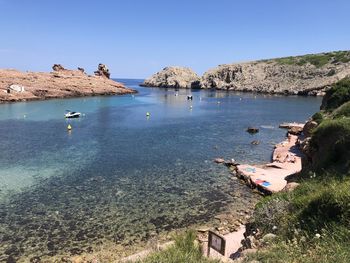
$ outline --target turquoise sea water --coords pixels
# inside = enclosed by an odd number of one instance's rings
[[[224,209],[228,203],[242,207],[253,197],[250,191],[231,178],[226,168],[212,162],[215,157],[234,158],[240,162],[259,163],[269,161],[274,144],[284,139],[285,130],[278,129],[279,123],[287,121],[304,121],[319,108],[322,99],[313,97],[292,97],[260,95],[219,91],[197,91],[148,88],[137,87],[141,80],[120,80],[130,87],[137,89],[139,93],[135,95],[54,100],[0,105],[0,261],[10,258],[19,259],[32,256],[52,256],[62,253],[77,254],[93,250],[94,246],[109,242],[125,245],[130,245],[140,240],[146,240],[153,235],[199,222],[204,222]],[[67,109],[83,112],[83,117],[67,121],[63,116]],[[250,135],[245,130],[249,125],[261,128],[258,134]],[[229,194],[236,191],[244,198],[235,199]],[[193,94],[193,101],[187,101],[186,95]],[[260,145],[250,145],[253,140],[261,141]],[[70,133],[66,128],[68,123],[74,128]],[[150,112],[150,117],[146,118],[146,112]]]

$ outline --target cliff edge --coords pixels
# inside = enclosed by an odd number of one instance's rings
[[[350,76],[350,51],[337,51],[332,52],[299,56],[262,60],[243,63],[229,64],[219,65],[218,67],[208,70],[199,80],[195,78],[187,81],[182,81],[182,77],[185,73],[185,68],[177,67],[181,71],[176,74],[167,74],[166,68],[145,81],[144,86],[188,88],[193,86],[205,89],[212,89],[255,92],[273,94],[298,95],[323,95],[330,87],[333,84],[345,77]],[[169,85],[169,83],[176,83],[176,85]],[[186,72],[190,69],[186,68]]]

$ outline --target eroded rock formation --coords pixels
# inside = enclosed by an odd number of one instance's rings
[[[192,70],[190,68],[182,67],[167,67],[145,80],[142,86],[155,87],[181,88],[199,88],[199,84],[200,80],[199,76]]]
[[[108,67],[104,64],[100,63],[98,66],[98,67],[97,71],[94,72],[95,76],[100,76],[105,77],[109,79],[110,77],[110,73]]]

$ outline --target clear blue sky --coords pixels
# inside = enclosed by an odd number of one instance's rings
[[[113,77],[144,78],[168,65],[188,66],[200,74],[210,68],[220,64],[275,57],[336,50],[350,50],[350,0],[342,0],[194,0],[106,0],[102,1],[78,0],[0,0],[0,68],[15,68],[20,70],[49,71],[54,63],[60,63],[69,68],[84,67],[90,74],[100,62],[108,65]]]

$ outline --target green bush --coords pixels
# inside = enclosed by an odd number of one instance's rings
[[[319,124],[323,121],[324,117],[322,113],[320,112],[315,113],[312,117],[312,121],[313,120]]]
[[[301,187],[294,192],[290,200],[291,206],[294,210],[295,220],[299,228],[309,233],[312,233],[316,230],[324,228],[328,226],[341,225],[345,227],[350,227],[350,182],[348,179],[344,180],[338,180],[324,174],[320,179],[316,179],[303,184]]]
[[[333,118],[350,117],[350,101],[348,102],[347,102],[342,105],[333,112]]]
[[[333,85],[330,90],[327,91],[326,94],[323,99],[321,109],[326,109],[324,110],[330,111],[335,109],[339,107],[343,104],[348,101],[350,101],[350,78],[344,78]]]
[[[343,119],[325,120],[314,130],[312,138],[310,144],[314,152],[312,165],[316,170],[325,169],[334,169],[346,173],[349,171],[350,165],[350,118],[341,118]]]

